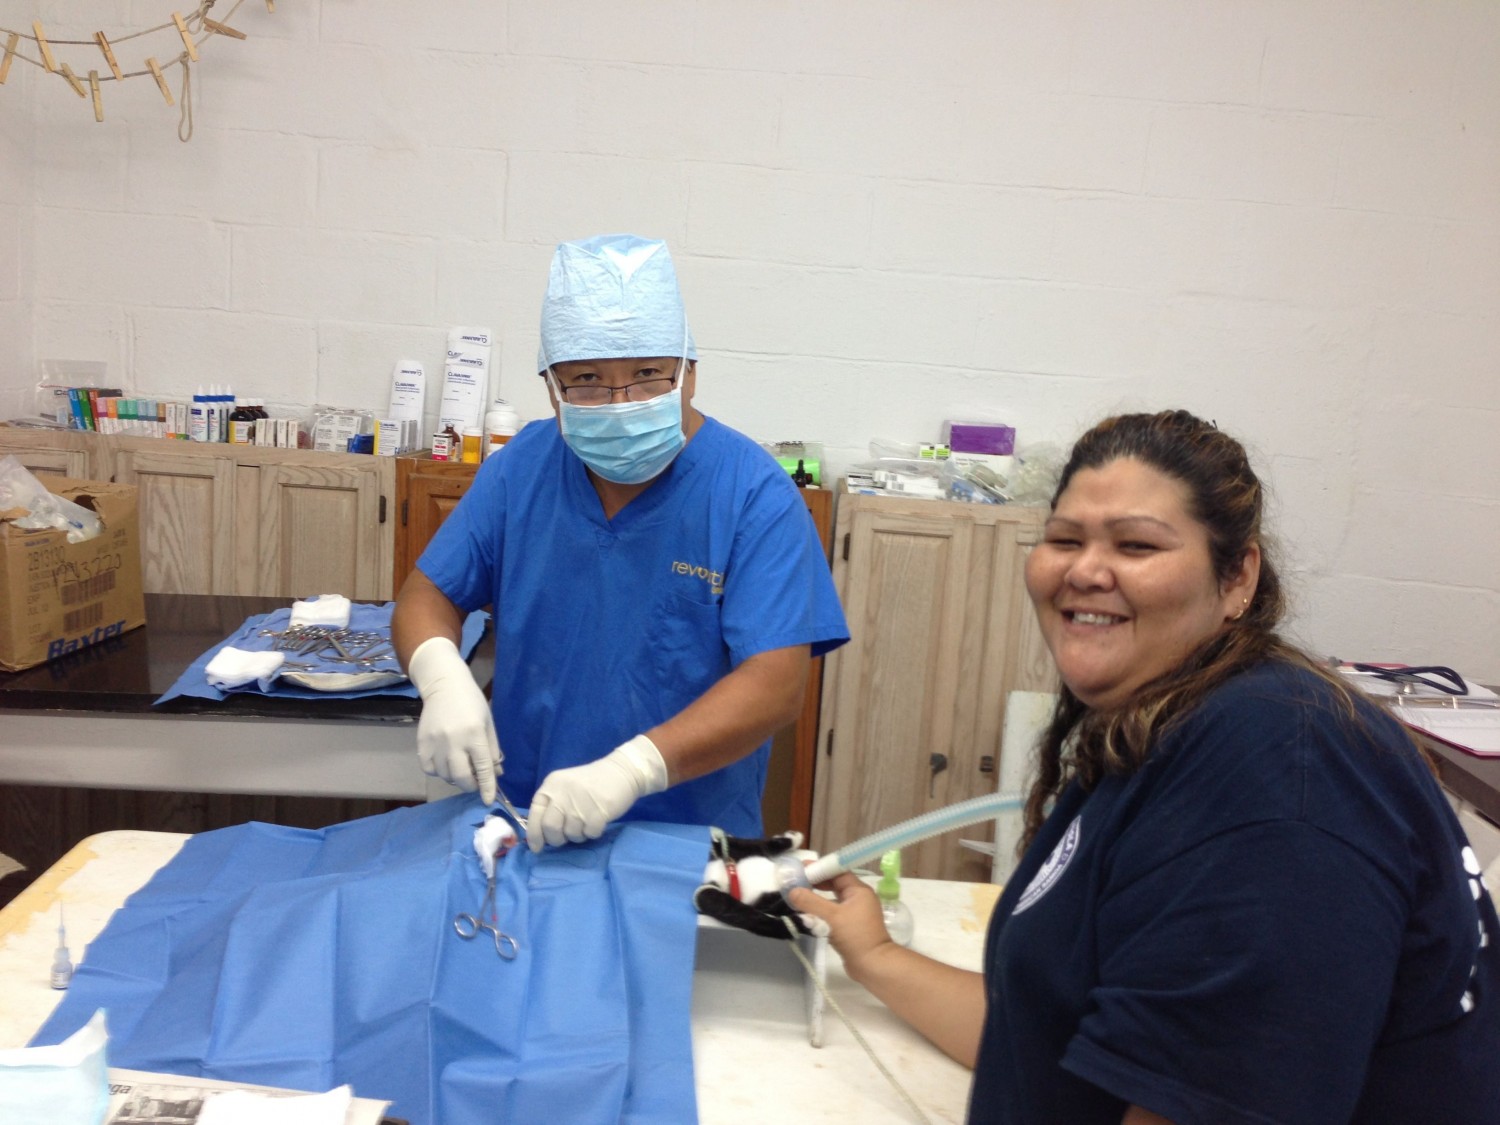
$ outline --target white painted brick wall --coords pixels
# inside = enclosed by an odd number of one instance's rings
[[[235,231],[231,307],[236,311],[316,319],[328,317],[382,323],[431,324],[436,278],[436,245],[432,239],[336,231],[302,231],[280,228],[242,228]]]
[[[505,218],[506,237],[524,242],[556,243],[555,231],[639,231],[680,245],[687,225],[687,185],[682,166],[673,162],[559,152],[527,152],[511,154]]]
[[[22,228],[25,219],[29,218],[31,212],[29,207],[6,203],[0,205],[0,303],[19,304],[22,298],[21,260]]]
[[[327,146],[322,151],[318,179],[316,224],[318,229],[494,240],[500,238],[507,163],[503,153],[465,149],[427,149],[420,153],[361,146]]]
[[[687,238],[700,254],[733,260],[762,261],[855,268],[869,263],[873,201],[878,182],[867,177],[784,171],[743,165],[713,163],[687,168]]]
[[[507,5],[489,0],[445,0],[439,5],[372,5],[352,3],[326,3],[306,6],[318,14],[317,30],[320,42],[371,46],[399,51],[421,51],[493,53],[505,49],[507,32]]]
[[[31,411],[35,368],[32,335],[33,301],[31,218],[34,204],[34,81],[29,68],[14,64],[6,85],[0,89],[0,180],[0,411],[7,415]]]
[[[448,326],[479,323],[497,332],[498,387],[529,417],[548,409],[535,369],[535,323],[551,247],[561,239],[620,229],[668,238],[677,258],[702,359],[699,404],[756,437],[822,439],[834,469],[865,457],[869,439],[927,440],[946,417],[1003,417],[1028,441],[1067,441],[1106,411],[1185,405],[1244,437],[1265,472],[1298,596],[1297,634],[1319,652],[1451,662],[1500,681],[1500,67],[1500,6],[1488,0],[1202,4],[1201,0],[1003,0],[720,3],[701,0],[399,3],[310,0],[238,12],[246,42],[208,42],[195,78],[195,139],[177,141],[178,115],[147,80],[107,88],[104,125],[61,83],[24,66],[0,94],[0,407],[27,399],[37,356],[106,360],[119,381],[145,393],[186,393],[207,379],[282,403],[383,407],[394,361],[420,359],[437,387]],[[145,27],[162,13],[144,0],[0,0],[0,26],[26,27],[39,13],[60,38]]]
[[[229,291],[229,229],[207,221],[186,217],[62,209],[39,203],[33,210],[35,250],[35,296],[40,300],[111,302],[129,306],[195,308],[226,308]]]
[[[998,86],[963,91],[963,99],[952,111],[966,139],[955,154],[960,181],[968,182],[1132,194],[1140,192],[1156,106],[1150,101],[1073,94],[1041,94]]]
[[[130,315],[132,368],[139,373],[141,384],[157,387],[178,398],[186,398],[208,384],[227,385],[237,394],[278,402],[284,399],[286,373],[307,371],[317,359],[317,328],[303,320],[203,309],[140,309]]]
[[[1023,189],[901,181],[883,181],[875,191],[872,231],[880,233],[871,240],[869,265],[879,270],[904,270],[935,274],[952,274],[995,279],[1048,279],[1058,202],[1054,193]]]
[[[231,229],[236,226],[300,227],[306,223],[316,192],[317,149],[313,139],[268,132],[231,131],[213,126],[210,114],[207,123],[196,124],[191,144],[181,143],[174,128],[144,127],[129,132],[130,152],[125,162],[124,210],[129,213],[174,215],[210,219]]]
[[[1226,105],[1163,105],[1155,112],[1144,184],[1146,193],[1178,199],[1250,200],[1255,202],[1326,206],[1334,200],[1334,189],[1339,167],[1340,141],[1351,125],[1325,115],[1297,114]]]
[[[75,359],[79,358],[106,362],[111,380],[121,380],[122,373],[132,371],[130,316],[140,310],[134,307],[128,312],[120,303],[98,303],[65,300],[55,301],[36,301],[32,337],[37,358]],[[175,390],[175,386],[160,386],[143,374],[139,383],[132,381],[132,386],[148,387],[165,395]]]

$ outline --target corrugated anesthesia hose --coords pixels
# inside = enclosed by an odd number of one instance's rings
[[[992,793],[929,812],[868,835],[814,861],[806,866],[791,856],[779,857],[777,869],[783,895],[794,886],[812,886],[859,865],[873,861],[886,851],[903,848],[943,833],[994,818],[999,813],[1020,808],[1025,799],[1017,794]]]

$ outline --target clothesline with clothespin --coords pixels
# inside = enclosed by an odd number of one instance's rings
[[[186,142],[192,135],[191,65],[200,61],[199,47],[213,35],[244,41],[248,35],[229,24],[244,0],[237,0],[221,20],[208,15],[218,0],[204,0],[186,17],[174,10],[168,22],[111,38],[100,29],[89,39],[63,39],[49,36],[40,18],[31,22],[31,33],[0,27],[0,37],[6,41],[0,61],[0,86],[5,84],[16,58],[62,78],[78,97],[91,101],[96,123],[104,120],[102,83],[151,76],[168,106],[178,105],[163,73],[175,65],[182,68],[180,139]],[[181,51],[163,65],[153,54],[144,58],[145,69],[126,72],[121,68],[116,50],[126,42],[168,31],[181,42]],[[101,74],[97,66],[87,69],[86,85],[67,58],[59,59],[56,47],[97,49],[109,73]],[[35,46],[35,59],[20,48],[23,40]],[[268,12],[275,13],[275,0],[265,0]]]

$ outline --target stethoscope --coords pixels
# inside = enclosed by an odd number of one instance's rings
[[[1356,671],[1368,673],[1397,686],[1397,695],[1416,695],[1420,687],[1427,687],[1455,697],[1469,694],[1468,685],[1456,671],[1444,666],[1389,667],[1375,664],[1356,663],[1351,666]]]

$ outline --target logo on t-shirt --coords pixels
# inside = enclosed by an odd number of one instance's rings
[[[680,560],[671,562],[671,570],[677,574],[699,578],[708,584],[711,594],[717,597],[724,593],[724,577],[722,573],[700,565],[695,565]]]
[[[1077,852],[1081,833],[1081,814],[1073,819],[1061,839],[1026,888],[1013,911],[1013,915],[1018,914],[1032,906],[1056,884]]]
[[[1466,845],[1461,851],[1461,862],[1468,877],[1469,889],[1476,903],[1489,891],[1484,880],[1480,863],[1471,846]],[[1475,999],[1472,990],[1466,990],[1461,998],[1461,1012],[1467,1013],[1474,1009]],[[1489,945],[1489,939],[1482,916],[1480,913],[1478,923],[1479,946],[1481,950]],[[1477,960],[1470,973],[1471,980],[1477,972],[1478,965]]]

